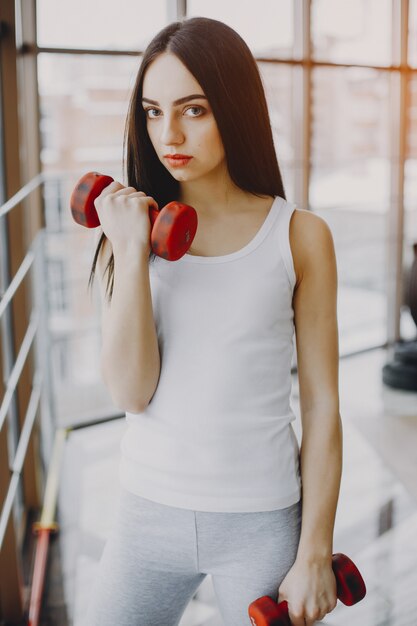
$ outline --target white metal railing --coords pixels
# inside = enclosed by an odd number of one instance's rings
[[[12,280],[3,290],[0,302],[0,321],[4,335],[8,335],[8,339],[3,345],[5,368],[4,374],[5,392],[0,405],[0,430],[4,427],[9,411],[14,418],[12,409],[13,401],[21,375],[27,361],[30,350],[34,346],[35,362],[31,393],[13,459],[10,463],[11,476],[0,517],[0,549],[1,549],[8,523],[19,486],[27,450],[35,419],[42,397],[42,393],[46,391],[44,374],[47,361],[40,331],[44,328],[45,318],[43,291],[40,284],[44,279],[44,272],[40,271],[39,264],[42,260],[43,230],[36,235]],[[8,306],[12,303],[14,296],[32,269],[32,308],[28,325],[15,360],[11,349],[10,334],[10,322],[8,314]],[[45,181],[48,176],[40,173],[0,207],[0,220],[10,211],[17,206]]]

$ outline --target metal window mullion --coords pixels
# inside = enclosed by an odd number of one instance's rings
[[[312,73],[311,58],[311,0],[295,0],[294,5],[294,56],[302,61],[299,65],[295,65],[293,69],[293,98],[294,122],[292,126],[295,164],[294,171],[294,181],[293,198],[295,203],[304,209],[309,208],[310,155],[311,147],[311,77]]]
[[[56,406],[54,397],[51,360],[51,341],[49,325],[50,316],[49,305],[49,297],[47,279],[47,266],[45,246],[46,242],[46,229],[40,229],[33,243],[34,259],[32,277],[32,299],[39,323],[38,331],[35,338],[35,352],[36,370],[42,371],[43,379],[41,402],[41,442],[43,454],[43,459],[49,459],[53,446],[54,434],[56,427]]]
[[[400,339],[400,320],[403,292],[403,248],[404,226],[404,174],[406,143],[407,93],[409,76],[407,71],[408,25],[408,0],[393,0],[392,11],[392,37],[393,63],[400,68],[390,76],[391,86],[390,142],[392,159],[390,186],[390,200],[387,219],[386,246],[386,282],[387,304],[387,342],[389,350],[389,356],[392,357],[393,343]]]
[[[0,330],[2,338],[3,354],[3,381],[5,389],[7,389],[7,383],[12,372],[15,359],[14,342],[14,330],[12,316],[10,307],[6,307],[3,314],[0,318]],[[0,263],[0,290],[2,297],[9,285],[9,252],[7,228],[4,218],[0,218],[0,253],[2,256]],[[8,406],[8,413],[9,417],[8,422],[9,427],[8,432],[8,438],[9,449],[16,450],[19,435],[18,430],[18,415],[17,398],[14,392]],[[0,420],[0,429],[2,425]]]
[[[8,416],[8,436],[9,452],[14,453],[18,445],[19,435],[17,398],[16,391],[19,377],[24,365],[21,356],[25,352],[27,344],[25,342],[31,328],[29,328],[22,343],[19,354],[16,358],[13,342],[13,324],[12,313],[9,306],[19,286],[23,281],[33,262],[33,252],[28,252],[12,281],[9,281],[9,272],[8,235],[5,223],[6,218],[2,217],[0,221],[0,250],[3,250],[3,257],[0,264],[0,287],[2,297],[0,301],[0,326],[2,334],[4,368],[3,366],[5,393],[0,403],[0,430],[3,426],[4,421]]]
[[[187,12],[187,0],[177,0],[177,20],[181,20],[185,19]]]
[[[186,15],[186,0],[166,0],[167,4],[167,11],[168,23],[176,21],[180,21],[184,19]]]
[[[13,322],[11,312],[8,306],[4,313],[0,318],[0,331],[2,338],[2,352],[4,385],[6,389],[8,379],[12,370],[15,357],[14,344],[14,333]],[[0,296],[2,299],[10,283],[10,260],[8,234],[8,230],[6,221],[8,217],[0,217]],[[3,101],[3,92],[4,86],[3,79],[2,64],[0,58],[0,206],[2,206],[7,196],[6,187],[4,120]],[[18,409],[16,396],[14,393],[9,410],[9,429],[7,433],[9,448],[16,449],[18,437]]]

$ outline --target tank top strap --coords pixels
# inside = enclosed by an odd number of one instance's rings
[[[291,217],[298,206],[280,197],[280,202],[277,220],[276,221],[275,227],[277,231],[279,246],[291,290],[294,289],[296,282],[296,277],[292,253],[290,245],[289,229]]]

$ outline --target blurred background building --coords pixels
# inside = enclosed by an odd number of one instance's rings
[[[26,624],[33,584],[36,539],[31,524],[41,516],[56,432],[66,433],[58,477],[58,500],[55,512],[61,530],[51,542],[40,623],[80,625],[87,594],[109,529],[117,484],[118,441],[124,426],[123,416],[114,406],[99,374],[100,316],[97,291],[86,291],[94,251],[93,232],[73,222],[68,201],[77,180],[88,171],[100,171],[127,185],[123,164],[123,135],[128,102],[143,51],[156,32],[173,20],[200,15],[225,21],[244,37],[256,57],[265,87],[276,148],[288,200],[325,218],[332,231],[337,255],[341,409],[345,422],[344,473],[334,543],[351,555],[369,576],[368,597],[355,608],[338,607],[324,623],[399,626],[416,624],[417,602],[411,588],[416,562],[407,558],[415,545],[417,481],[417,391],[384,385],[381,367],[393,357],[396,344],[416,340],[416,328],[406,296],[417,237],[417,0],[120,0],[117,4],[104,0],[0,0],[0,222],[0,394],[0,495],[3,509],[0,524],[0,624]],[[220,626],[209,581],[186,610],[181,626]],[[294,406],[299,411],[296,364],[294,358]]]

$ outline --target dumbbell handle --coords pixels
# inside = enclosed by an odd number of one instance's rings
[[[94,172],[81,178],[72,192],[70,204],[72,214],[75,221],[80,224],[88,228],[94,228],[100,226],[100,221],[94,205],[94,201],[109,184],[115,180],[112,177]],[[152,227],[158,215],[159,211],[153,207],[149,207],[149,214]],[[88,181],[85,179],[89,176]],[[91,178],[95,175],[95,179]]]
[[[176,201],[172,201],[159,210],[153,207],[149,207],[149,216],[151,224],[150,238],[152,251],[157,255],[167,260],[174,261],[182,257],[190,247],[196,233],[198,221],[197,213],[193,207]],[[79,224],[89,228],[95,228],[101,224],[93,202],[109,184],[113,181],[112,177],[93,172],[88,172],[78,182],[72,193],[70,203],[71,210],[74,220]]]
[[[337,553],[332,556],[332,567],[336,579],[337,591],[337,596],[345,605],[350,606],[362,600],[366,594],[366,587],[363,579],[355,564],[345,554]],[[283,601],[278,604],[268,596],[262,596],[249,605],[248,611],[252,626],[292,626],[288,612],[288,605],[286,601]]]

